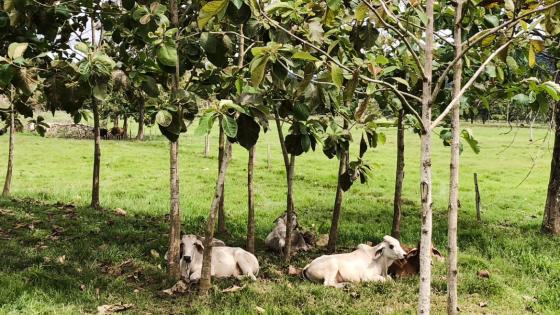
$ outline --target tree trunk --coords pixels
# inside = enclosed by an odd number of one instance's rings
[[[295,165],[295,156],[291,156],[288,154],[286,146],[285,146],[283,133],[279,115],[276,108],[274,115],[283,158],[286,172],[287,184],[287,207],[286,209],[287,213],[286,232],[286,241],[284,253],[285,262],[289,262],[290,258],[291,250],[291,232],[293,212],[294,207],[293,192],[293,176]]]
[[[15,114],[13,102],[11,102],[10,121],[9,145],[9,150],[7,168],[5,182],[2,195],[6,197],[10,195],[12,179],[13,169],[14,152],[15,132]]]
[[[181,224],[179,195],[179,171],[178,167],[179,163],[179,138],[174,142],[170,142],[170,226],[168,258],[168,275],[170,279],[179,280],[181,273],[179,259],[180,242]],[[173,25],[178,27],[178,15],[177,0],[170,0],[170,11]],[[179,66],[176,61],[175,74],[173,78],[173,91],[177,91],[179,87]],[[179,109],[179,114],[181,117],[181,109]]]
[[[142,141],[144,140],[144,126],[145,106],[145,102],[143,98],[140,98],[139,103],[139,109],[138,126],[138,130],[137,134],[136,139]]]
[[[421,136],[421,167],[420,174],[421,180],[420,184],[421,204],[422,205],[420,251],[419,255],[420,261],[420,272],[419,305],[418,310],[419,314],[430,314],[430,308],[431,280],[432,212],[432,190],[431,167],[431,132],[430,127],[431,123],[432,101],[432,74],[433,52],[434,16],[434,0],[426,0],[426,16],[428,21],[426,26],[425,37],[425,54],[422,102],[422,122],[427,130],[423,130]]]
[[[294,204],[293,199],[293,187],[295,168],[295,155],[291,154],[290,159],[287,176],[287,211],[286,234],[286,238],[284,250],[284,260],[287,264],[290,260],[291,256],[291,249],[292,247],[291,238],[293,226]]]
[[[219,143],[218,166],[218,173],[220,173],[223,164],[223,160],[229,152],[231,145],[226,140],[225,134],[222,127],[222,118],[220,118],[219,123],[220,130],[219,131]],[[224,206],[224,185],[222,185],[221,188],[218,212],[218,233],[223,236],[227,235],[226,220]],[[228,160],[226,163],[230,161]]]
[[[128,134],[128,116],[125,115],[123,119],[124,138],[126,138]]]
[[[91,207],[96,209],[100,208],[100,163],[101,154],[100,145],[101,141],[100,134],[100,124],[99,111],[97,102],[93,96],[92,98],[92,103],[94,123],[94,151],[93,168],[92,191]]]
[[[555,235],[560,235],[560,103],[556,103],[554,110],[555,140],[551,164],[551,169],[548,187],[547,197],[545,207],[542,228],[542,232],[545,233]]]
[[[204,157],[207,158],[209,157],[210,153],[210,137],[207,133],[205,136],[204,153]]]
[[[119,116],[117,113],[114,117],[113,122],[113,127],[114,127],[118,128],[119,126]]]
[[[452,315],[457,314],[458,310],[457,282],[458,271],[457,226],[459,202],[459,173],[460,151],[460,102],[457,102],[452,111],[452,139],[451,150],[450,173],[449,203],[448,224],[448,262],[447,285],[447,314]],[[462,54],[462,14],[463,0],[457,0],[457,6],[455,12],[454,39],[455,47],[455,55],[458,56]],[[462,61],[460,58],[454,66],[454,78],[453,99],[461,94],[462,81]]]
[[[391,235],[396,238],[400,240],[400,230],[402,211],[402,191],[404,176],[404,168],[405,164],[404,157],[404,110],[400,109],[398,114],[397,125],[397,147],[396,168],[395,179],[394,202],[394,209]]]
[[[343,199],[344,192],[342,188],[342,182],[341,175],[346,171],[346,167],[348,159],[348,151],[343,151],[340,158],[339,163],[339,168],[337,177],[338,181],[333,211],[330,230],[329,234],[329,238],[327,246],[327,252],[331,253],[335,252],[336,248],[336,244],[338,236],[338,230],[340,215],[341,207]]]
[[[248,209],[247,232],[247,237],[246,248],[249,252],[254,253],[255,249],[255,227],[254,200],[253,177],[254,169],[255,153],[256,145],[249,149],[248,157],[248,161],[247,176],[248,182],[247,186],[248,192]]]
[[[207,223],[207,227],[205,235],[203,257],[201,277],[199,284],[199,294],[206,295],[211,287],[211,263],[212,243],[211,241],[214,236],[214,228],[218,209],[224,184],[226,171],[228,166],[227,150],[226,150],[222,159],[222,162],[219,168],[219,171],[215,189],[215,193]]]

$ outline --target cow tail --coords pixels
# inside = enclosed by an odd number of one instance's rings
[[[302,271],[302,277],[307,280],[311,281],[311,280],[307,274],[307,268],[308,270],[309,265],[305,267]]]

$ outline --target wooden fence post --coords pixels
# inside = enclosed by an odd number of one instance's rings
[[[476,215],[478,223],[479,222],[481,221],[481,213],[480,196],[478,182],[478,178],[477,173],[474,173],[474,177],[475,193],[476,211]]]

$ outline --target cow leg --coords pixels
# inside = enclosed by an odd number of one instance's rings
[[[256,277],[254,274],[254,272],[252,264],[253,263],[247,255],[243,253],[239,253],[241,254],[236,254],[235,259],[236,257],[237,266],[241,272],[241,276],[246,276],[253,280],[254,281],[256,281]]]

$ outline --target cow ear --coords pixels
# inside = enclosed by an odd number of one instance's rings
[[[183,257],[184,253],[184,245],[182,241],[180,243],[180,248],[179,257]]]
[[[199,240],[197,240],[194,244],[198,251],[202,252],[204,249],[203,243]]]
[[[406,255],[406,257],[407,259],[418,255],[418,248],[414,248],[410,250]]]
[[[437,249],[432,247],[432,255],[436,257],[436,261],[444,261],[445,259],[443,255]]]
[[[374,255],[374,259],[378,259],[382,254],[385,247],[385,245],[381,245],[375,252]]]

